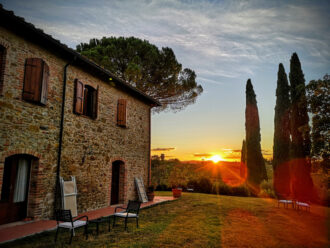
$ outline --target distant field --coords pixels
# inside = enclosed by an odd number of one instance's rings
[[[56,247],[179,247],[196,247],[200,248],[207,247],[330,247],[327,235],[328,226],[326,217],[330,209],[322,207],[312,207],[312,212],[298,211],[291,209],[277,208],[276,201],[256,198],[221,196],[195,193],[184,193],[182,197],[178,200],[142,210],[140,216],[140,228],[136,228],[133,222],[129,223],[129,232],[123,231],[123,222],[119,223],[111,232],[106,232],[106,226],[101,226],[101,232],[99,236],[95,236],[95,232],[90,236],[89,240],[85,241],[82,231],[78,231],[77,235],[74,239],[71,246],[67,245],[70,233],[62,233]],[[53,247],[54,232],[47,232],[42,234],[4,245],[4,247]],[[156,192],[162,195],[170,195],[172,192]],[[95,226],[90,225],[90,229],[95,231]]]

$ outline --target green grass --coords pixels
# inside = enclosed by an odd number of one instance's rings
[[[116,227],[108,233],[106,223],[100,226],[100,236],[95,236],[95,226],[92,225],[88,228],[92,231],[87,242],[83,235],[83,230],[77,232],[71,246],[67,244],[69,237],[69,232],[62,232],[55,246],[54,240],[55,231],[47,232],[3,245],[3,247],[146,247],[196,247],[200,248],[207,247],[327,247],[329,243],[327,237],[326,214],[309,213],[304,211],[297,211],[290,209],[278,208],[274,201],[257,198],[222,196],[192,193],[184,193],[182,197],[175,201],[158,205],[153,207],[141,210],[140,217],[140,228],[136,228],[134,221],[129,222],[129,230],[125,233],[122,221],[118,222]],[[171,192],[157,192],[157,195],[171,195]],[[324,212],[329,210],[326,208],[317,208]]]

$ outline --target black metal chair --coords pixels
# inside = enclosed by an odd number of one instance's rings
[[[141,206],[141,202],[137,201],[132,201],[130,200],[126,208],[118,207],[115,208],[114,218],[113,222],[113,226],[114,228],[115,224],[116,217],[123,218],[125,218],[125,230],[127,230],[127,222],[129,218],[135,218],[137,227],[138,229],[138,221],[139,215],[138,217],[140,206]],[[122,209],[125,211],[118,212],[117,213],[117,209]]]
[[[72,217],[71,210],[67,210],[59,209],[60,210],[55,210],[55,215],[57,223],[57,228],[55,238],[55,243],[57,240],[58,233],[60,228],[66,229],[70,229],[71,234],[70,241],[70,245],[72,241],[72,238],[75,234],[75,229],[80,227],[84,227],[86,229],[84,230],[86,237],[86,241],[88,238],[88,216],[83,216],[73,219]],[[86,217],[86,221],[80,220]]]

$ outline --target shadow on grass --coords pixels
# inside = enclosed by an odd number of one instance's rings
[[[2,245],[2,247],[123,247],[196,247],[200,248],[209,247],[238,247],[242,246],[251,247],[328,247],[326,222],[327,218],[303,211],[299,212],[289,209],[277,208],[276,202],[257,198],[223,196],[192,193],[184,193],[182,197],[175,201],[165,203],[141,210],[139,221],[140,227],[136,228],[135,220],[129,221],[128,232],[124,231],[124,224],[123,220],[116,221],[116,226],[108,232],[107,223],[101,223],[100,228],[100,234],[96,237],[96,227],[93,223],[89,227],[89,238],[86,242],[82,229],[78,229],[71,245],[67,245],[71,234],[64,231],[60,234],[56,246],[54,242],[55,231],[46,232]]]

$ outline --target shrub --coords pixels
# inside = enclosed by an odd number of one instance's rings
[[[218,193],[221,195],[232,195],[232,192],[231,187],[230,187],[227,185],[223,183],[220,183],[218,186]]]
[[[150,186],[148,186],[147,191],[148,192],[154,192],[154,186],[152,185]]]
[[[218,186],[215,182],[214,184],[213,182],[212,187],[211,193],[214,194],[219,194],[218,190]]]
[[[163,185],[159,185],[156,187],[156,191],[171,191],[171,187],[170,189],[167,185],[161,184]]]
[[[236,187],[232,187],[232,195],[237,196],[242,196],[246,197],[250,196],[250,193],[248,189],[244,186],[240,186]]]
[[[329,208],[330,204],[330,191],[328,188],[326,197],[323,203],[324,206],[328,206]]]
[[[201,193],[211,193],[212,189],[212,184],[210,180],[211,179],[209,179],[205,177],[204,177],[200,179],[199,184],[199,189]]]
[[[224,183],[220,183],[218,186],[218,190],[219,194],[223,195],[238,196],[242,196],[246,197],[251,196],[251,194],[247,188],[248,187],[243,186],[231,187]]]
[[[194,190],[194,192],[199,192],[199,186],[197,181],[195,180],[189,180],[187,184],[187,188],[193,188]]]
[[[273,183],[270,181],[265,181],[265,180],[261,182],[260,187],[260,192],[258,196],[260,197],[267,198],[275,198],[275,194],[273,186]]]

